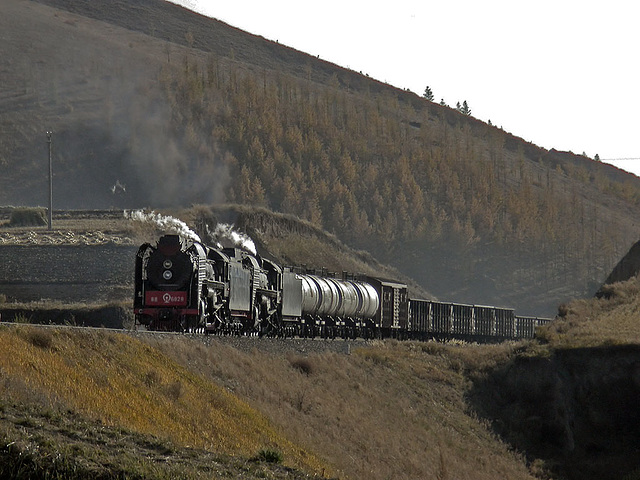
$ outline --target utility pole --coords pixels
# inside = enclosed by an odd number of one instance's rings
[[[48,221],[48,230],[51,231],[52,229],[52,135],[53,131],[46,131],[48,147],[49,161],[49,198]]]

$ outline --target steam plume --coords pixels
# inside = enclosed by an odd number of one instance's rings
[[[222,223],[218,223],[213,232],[209,232],[210,237],[219,245],[226,240],[230,242],[235,246],[239,247],[251,252],[255,255],[257,252],[254,242],[248,235],[235,231],[233,225]]]
[[[193,231],[186,223],[174,217],[160,214],[153,211],[146,213],[141,210],[135,210],[130,212],[124,211],[125,218],[135,221],[153,225],[158,229],[166,233],[170,233],[177,234],[185,238],[202,243],[200,236]],[[213,231],[210,229],[209,224],[205,224],[206,234],[212,242],[221,247],[225,244],[245,249],[255,255],[257,252],[254,241],[247,235],[234,230],[234,226],[224,223],[217,223]]]
[[[156,225],[158,229],[168,233],[173,233],[194,241],[201,242],[200,237],[192,230],[188,227],[186,223],[174,217],[162,215],[153,211],[146,213],[141,210],[135,210],[130,212],[124,211],[125,218],[144,223],[148,223]]]

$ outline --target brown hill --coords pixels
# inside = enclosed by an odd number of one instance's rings
[[[46,130],[53,129],[55,208],[170,207],[201,203],[233,202],[263,206],[307,220],[411,276],[441,299],[515,306],[520,311],[552,316],[558,303],[574,296],[592,295],[617,261],[638,238],[640,179],[578,155],[541,149],[495,127],[351,71],[158,0],[99,2],[6,0],[2,6],[0,57],[0,124],[5,133],[0,140],[0,204],[46,204]]]

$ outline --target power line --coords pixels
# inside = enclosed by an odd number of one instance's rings
[[[617,161],[633,161],[640,160],[640,158],[614,158],[610,159],[599,159],[604,162]]]

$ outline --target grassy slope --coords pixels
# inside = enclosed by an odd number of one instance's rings
[[[413,298],[433,298],[432,294],[428,292],[414,280],[401,273],[396,269],[381,263],[368,252],[355,250],[333,235],[308,222],[294,216],[272,212],[266,209],[234,205],[218,205],[213,207],[197,206],[175,213],[179,218],[183,219],[190,225],[197,225],[200,219],[214,219],[235,224],[239,230],[247,233],[255,242],[259,254],[275,261],[280,265],[307,266],[313,269],[325,269],[330,272],[347,272],[396,279],[407,283]],[[210,225],[216,220],[209,220]]]
[[[261,449],[282,450],[286,463],[309,471],[347,478],[531,478],[535,473],[545,478],[620,478],[638,471],[636,417],[638,344],[640,335],[636,312],[640,309],[640,281],[636,279],[604,289],[610,298],[574,302],[560,309],[564,316],[541,333],[542,342],[483,346],[401,342],[378,343],[352,351],[350,355],[331,353],[316,354],[272,352],[257,340],[254,346],[240,350],[213,339],[210,346],[190,337],[134,339],[122,334],[81,331],[68,332],[40,331],[28,326],[0,329],[0,367],[2,375],[2,455],[19,460],[18,467],[31,472],[27,459],[56,457],[60,467],[113,473],[122,466],[141,476],[197,475],[205,458],[216,466],[206,474],[216,475],[224,470],[243,471],[247,479],[276,473],[247,472],[259,464],[247,461]],[[167,458],[168,469],[158,467],[157,457]],[[523,454],[515,455],[510,444]]]
[[[640,389],[637,379],[640,335],[637,313],[640,308],[640,280],[635,279],[605,288],[609,299],[578,300],[560,309],[564,316],[540,333],[540,342],[486,346],[386,342],[352,352],[351,356],[328,354],[307,357],[275,355],[254,349],[246,353],[221,344],[213,349],[198,349],[195,357],[188,340],[153,343],[170,356],[234,390],[301,442],[333,461],[341,474],[356,478],[525,478],[529,475],[567,479],[632,478],[640,472],[638,419],[636,404]],[[493,435],[497,434],[524,456],[518,457]]]
[[[604,286],[601,291],[603,295],[601,298],[576,300],[560,306],[559,311],[560,318],[541,332],[542,336],[555,348],[585,348],[603,346],[628,345],[640,345],[640,322],[638,322],[638,311],[640,311],[640,279],[636,276],[628,280]]]
[[[637,319],[640,308],[640,279],[636,276],[628,281],[605,286],[602,290],[606,297],[573,301],[559,308],[560,317],[537,333],[541,341],[488,372],[473,372],[474,385],[467,396],[479,414],[490,420],[498,433],[517,449],[526,453],[534,468],[553,472],[554,478],[577,479],[625,478],[630,479],[640,478],[640,415],[636,406],[640,391],[638,376],[640,366],[640,324]]]
[[[456,478],[460,479],[531,478],[522,460],[492,435],[486,424],[469,412],[464,396],[469,385],[465,373],[467,368],[485,368],[510,355],[513,346],[483,347],[449,347],[433,343],[425,344],[386,342],[353,351],[351,355],[329,353],[304,357],[296,355],[275,355],[255,349],[245,353],[221,344],[209,349],[197,347],[195,355],[188,339],[154,342],[162,351],[206,375],[213,380],[228,386],[288,432],[290,436],[334,463],[341,477],[378,479],[393,478]]]
[[[510,354],[513,347],[467,348],[391,343],[354,351],[352,355],[324,354],[306,358],[253,351],[245,352],[214,342],[210,348],[189,337],[150,341],[148,346],[123,334],[81,331],[63,332],[20,327],[0,329],[0,366],[3,378],[4,413],[1,424],[6,444],[18,442],[4,454],[38,452],[60,456],[63,465],[86,464],[103,472],[120,463],[135,472],[163,475],[167,472],[142,461],[148,450],[165,451],[171,465],[198,469],[199,463],[189,464],[190,448],[212,452],[216,458],[234,454],[248,459],[262,449],[282,451],[286,464],[325,475],[335,472],[342,478],[530,478],[523,461],[492,435],[486,424],[467,412],[463,394],[468,386],[464,373],[469,361],[483,368]],[[106,437],[115,436],[139,450],[140,455],[114,449]],[[88,445],[98,442],[106,444],[104,456]],[[21,435],[19,424],[30,432],[41,431],[38,436]]]
[[[41,417],[67,417],[69,412],[76,412],[82,417],[112,428],[124,427],[129,431],[160,438],[183,448],[193,448],[216,453],[250,458],[264,448],[282,452],[288,464],[316,472],[326,468],[317,458],[288,440],[259,412],[223,388],[182,367],[160,352],[126,335],[84,331],[58,331],[28,327],[7,328],[0,330],[0,365],[3,381],[3,399],[9,409],[25,410],[25,404],[37,407]],[[54,438],[28,439],[28,444],[20,445],[23,452],[46,447]],[[6,414],[3,420],[6,445],[17,440],[9,427]],[[71,451],[61,452],[72,458],[85,456],[82,450],[74,453],[72,446]],[[132,468],[142,468],[134,461]],[[97,459],[98,466],[105,461]],[[82,430],[81,424],[74,427]]]

